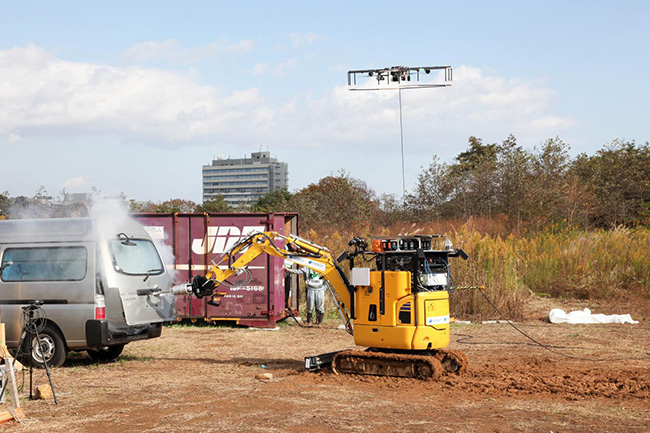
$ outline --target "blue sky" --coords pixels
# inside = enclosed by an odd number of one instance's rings
[[[650,2],[579,1],[424,2],[399,5],[394,2],[190,2],[28,2],[9,2],[0,6],[0,190],[31,196],[41,184],[54,196],[62,189],[82,193],[96,187],[106,194],[124,193],[135,200],[181,198],[201,201],[201,167],[217,155],[238,157],[263,148],[289,164],[291,190],[297,190],[343,168],[379,193],[401,193],[399,116],[397,92],[350,92],[346,87],[346,70],[392,66],[451,65],[454,69],[453,87],[402,91],[407,189],[412,187],[421,167],[427,165],[434,155],[447,162],[466,148],[468,136],[479,136],[487,143],[500,142],[511,133],[527,148],[558,136],[570,145],[573,153],[593,153],[614,139],[649,141],[647,116],[650,32],[645,21],[650,14]]]

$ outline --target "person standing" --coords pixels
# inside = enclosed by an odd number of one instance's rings
[[[307,304],[307,324],[310,325],[313,317],[312,313],[315,309],[315,324],[319,325],[322,323],[324,315],[324,300],[325,284],[322,276],[318,274],[309,268],[303,267],[298,270],[284,267],[289,272],[295,274],[302,274],[305,280]]]

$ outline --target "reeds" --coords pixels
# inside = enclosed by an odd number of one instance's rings
[[[534,234],[503,237],[480,233],[470,221],[456,230],[450,229],[447,234],[458,248],[462,248],[471,258],[466,261],[457,258],[451,263],[455,286],[485,286],[484,292],[507,318],[516,320],[523,316],[526,299],[533,295],[574,299],[608,299],[612,297],[635,298],[647,301],[650,297],[650,230],[618,228],[611,230],[586,231],[578,230],[549,230]],[[451,294],[452,314],[459,318],[501,318],[476,290],[456,290]],[[410,227],[386,229],[381,233],[370,233],[368,228],[352,233],[322,230],[311,230],[304,237],[330,248],[334,257],[347,248],[347,241],[353,236],[368,236],[372,234],[385,236],[403,234],[415,231]],[[420,225],[417,232],[423,234],[428,233],[427,228]],[[333,310],[333,303],[327,302],[327,310]]]

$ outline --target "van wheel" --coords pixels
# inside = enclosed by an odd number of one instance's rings
[[[32,339],[32,345],[31,356],[28,358],[32,365],[38,368],[44,368],[43,361],[47,362],[48,367],[58,367],[64,364],[67,356],[67,350],[62,337],[55,328],[48,324],[39,332],[40,342],[40,346],[35,334],[29,334]]]
[[[86,350],[91,359],[98,362],[109,362],[114,360],[119,357],[123,350],[124,345],[119,345],[109,346],[105,348],[98,350]]]

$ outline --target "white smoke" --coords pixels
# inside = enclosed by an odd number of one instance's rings
[[[152,238],[154,243],[156,246],[166,267],[169,277],[173,284],[177,283],[178,272],[175,266],[175,255],[172,247],[168,244],[164,242],[168,239],[167,233],[166,232],[163,239],[156,238]]]
[[[102,237],[106,239],[115,237],[116,233],[121,232],[120,228],[129,222],[139,224],[138,221],[130,217],[128,203],[122,198],[99,198],[94,200],[90,210],[90,216],[96,219],[98,228]],[[175,268],[175,256],[172,247],[164,242],[166,237],[162,239],[155,236],[151,236],[153,242],[159,252],[171,281],[175,281],[177,276],[177,272]]]
[[[104,231],[107,236],[114,237],[118,229],[126,223],[130,218],[128,212],[128,206],[122,199],[102,198],[95,198],[90,207],[90,216],[96,219]]]

